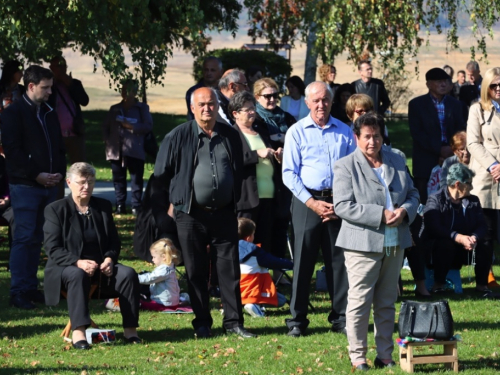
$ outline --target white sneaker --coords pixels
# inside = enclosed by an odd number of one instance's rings
[[[262,311],[258,305],[254,304],[245,304],[244,309],[250,316],[258,318],[262,317],[266,316],[265,315]]]
[[[105,304],[105,308],[111,311],[118,312],[120,311],[119,300],[118,298],[113,298],[115,299],[110,299],[106,300]]]

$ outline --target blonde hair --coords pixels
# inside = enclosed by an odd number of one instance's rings
[[[318,68],[318,73],[320,80],[324,82],[328,82],[328,76],[331,72],[332,67],[333,69],[336,68],[332,65],[328,64],[324,64]]]
[[[374,109],[374,105],[373,101],[369,95],[363,94],[353,94],[348,100],[346,104],[345,110],[348,117],[352,120],[356,107],[360,107],[366,110],[367,112]]]
[[[265,89],[269,87],[274,88],[279,92],[280,91],[278,86],[276,82],[271,78],[266,77],[258,80],[254,83],[253,88],[253,93],[255,97],[260,96],[261,92]]]
[[[159,255],[165,257],[165,263],[169,266],[172,262],[175,266],[181,263],[181,257],[179,252],[170,239],[165,238],[157,241],[152,244],[150,248],[151,253],[155,252]]]
[[[495,67],[486,71],[481,84],[481,98],[480,105],[484,111],[490,111],[493,109],[493,105],[491,101],[490,91],[489,87],[490,83],[500,76],[500,67]]]

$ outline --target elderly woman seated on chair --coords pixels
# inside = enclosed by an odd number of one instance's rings
[[[112,215],[112,204],[104,199],[92,197],[95,180],[95,169],[89,164],[81,162],[72,165],[67,174],[67,183],[71,191],[70,196],[46,206],[44,230],[45,238],[45,248],[48,258],[45,274],[45,292],[47,305],[58,305],[61,289],[67,291],[67,299],[70,321],[73,328],[72,342],[75,349],[89,349],[84,330],[92,323],[89,312],[89,302],[91,285],[98,285],[94,297],[102,298],[113,296],[119,296],[125,339],[127,343],[142,343],[137,334],[139,311],[139,286],[137,274],[133,269],[117,263],[121,245]]]

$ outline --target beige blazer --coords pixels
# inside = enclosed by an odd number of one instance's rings
[[[469,168],[475,172],[475,176],[473,179],[473,189],[470,194],[478,196],[482,207],[489,209],[500,209],[500,198],[498,194],[498,185],[491,176],[487,169],[495,162],[500,162],[500,116],[496,114],[491,115],[491,111],[485,111],[482,116],[480,103],[475,103],[470,107],[467,128],[467,147],[471,155],[471,160]],[[487,121],[491,116],[491,122]]]
[[[382,217],[386,202],[385,190],[359,148],[355,152],[337,161],[334,166],[333,196],[335,213],[343,219],[341,228],[335,245],[350,250],[368,252],[383,252],[385,225],[382,221]],[[400,249],[404,249],[413,246],[409,226],[416,216],[419,203],[419,194],[407,172],[405,163],[402,157],[390,151],[381,150],[382,159],[387,178],[387,184],[393,204],[395,208],[404,207],[408,214],[398,228]]]

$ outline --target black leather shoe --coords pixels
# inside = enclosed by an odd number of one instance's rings
[[[374,362],[374,366],[377,368],[384,368],[388,367],[388,368],[397,366],[395,365],[397,364],[393,361],[390,362],[386,364],[387,363],[385,363],[377,357]]]
[[[197,339],[201,339],[210,338],[212,335],[210,327],[202,326],[195,330],[195,336]]]
[[[32,291],[25,293],[26,298],[30,300],[31,302],[36,303],[45,304],[45,299],[44,294],[42,291],[38,290],[33,290],[35,291]]]
[[[88,344],[87,340],[81,340],[75,343],[72,343],[73,348],[79,350],[86,350],[90,349],[90,345]]]
[[[248,331],[242,326],[235,326],[237,327],[229,328],[224,328],[225,333],[230,333],[238,335],[241,337],[246,338],[254,338],[258,336]]]
[[[125,338],[125,341],[130,344],[142,344],[142,340],[139,337],[135,336],[131,336],[133,337]]]
[[[11,296],[10,299],[10,305],[19,308],[28,310],[36,308],[35,304],[28,298],[23,294],[16,294],[18,295]]]
[[[355,370],[358,371],[367,371],[369,370],[369,366],[365,363],[355,366]]]
[[[287,334],[288,336],[295,337],[300,337],[304,335],[304,332],[297,326],[293,326],[289,331]]]
[[[118,214],[127,214],[126,206],[124,205],[117,205],[115,213]]]
[[[335,327],[335,329],[332,325],[331,331],[334,333],[342,334],[347,336],[347,332],[345,327],[339,328]]]

